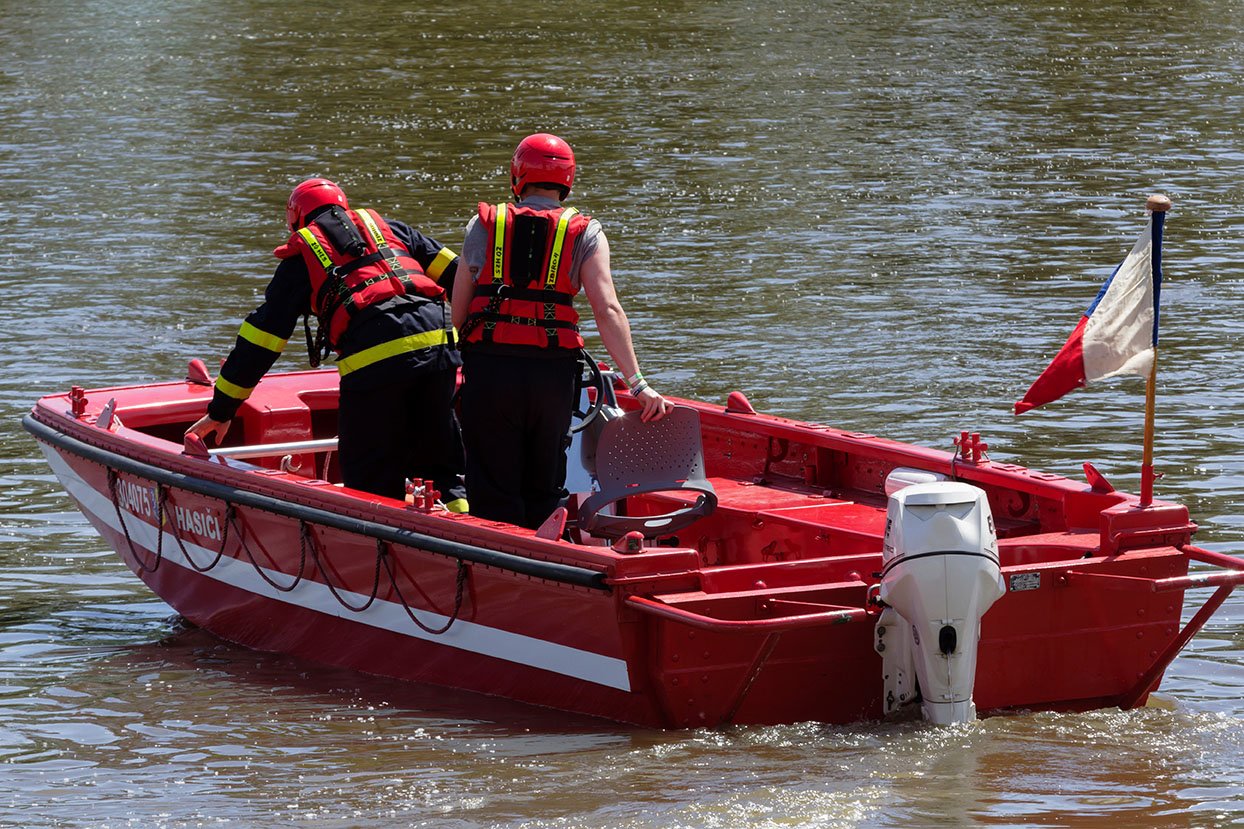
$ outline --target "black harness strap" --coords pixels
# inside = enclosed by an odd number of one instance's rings
[[[551,289],[519,288],[498,281],[475,286],[476,295],[490,298],[487,306],[482,310],[471,314],[459,333],[460,338],[464,340],[479,326],[483,325],[483,341],[492,342],[496,324],[500,322],[510,322],[531,326],[544,327],[552,341],[556,328],[579,330],[574,322],[553,320],[556,305],[573,306],[574,296]],[[499,313],[501,304],[506,299],[544,303],[545,319],[522,318]]]
[[[503,283],[494,282],[484,286],[476,286],[476,290],[491,289],[492,295],[488,304],[483,311],[476,312],[470,315],[459,332],[460,337],[464,342],[472,332],[483,323],[484,327],[482,335],[483,342],[492,342],[496,323],[495,318],[502,302],[513,288]]]
[[[569,320],[545,320],[536,318],[522,317],[490,311],[486,309],[473,315],[472,320],[478,319],[486,325],[490,323],[494,324],[502,322],[532,327],[579,330],[577,324]]]
[[[343,307],[349,319],[353,319],[360,309],[356,295],[373,285],[391,279],[398,279],[406,295],[418,296],[418,288],[409,270],[400,264],[399,255],[414,258],[404,247],[391,248],[381,240],[376,250],[326,270],[326,278],[318,290],[314,304],[321,309],[317,315],[317,333],[312,342],[308,321],[304,318],[311,367],[316,368],[335,345],[330,336],[332,317]],[[386,271],[351,286],[346,283],[345,277],[353,272],[376,263],[384,263]],[[351,223],[351,230],[357,231]]]
[[[517,300],[551,303],[559,305],[572,306],[574,301],[572,296],[555,290],[547,289],[517,288],[494,282],[484,285],[477,286],[475,293],[479,296],[495,296],[501,289],[505,288],[505,298]]]

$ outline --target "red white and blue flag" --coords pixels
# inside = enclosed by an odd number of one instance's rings
[[[1161,281],[1160,256],[1162,214],[1155,214],[1127,257],[1107,281],[1057,355],[1014,408],[1016,415],[1057,399],[1073,389],[1116,375],[1149,375],[1154,364],[1158,335],[1159,302]]]

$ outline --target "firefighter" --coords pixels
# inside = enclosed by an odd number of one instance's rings
[[[393,498],[404,499],[406,478],[430,480],[450,511],[467,512],[461,433],[451,407],[460,362],[446,301],[459,261],[451,250],[407,225],[366,209],[352,210],[340,186],[319,178],[301,182],[288,197],[286,219],[292,235],[273,253],[281,260],[265,292],[264,302],[248,315],[221,370],[206,415],[186,431],[201,438],[214,433],[219,444],[232,418],[285,347],[302,316],[313,368],[335,351],[340,378],[338,450],[343,483],[348,487]],[[313,340],[306,316],[316,316],[319,331]]]
[[[467,464],[467,485],[473,514],[537,529],[564,496],[568,434],[576,391],[582,340],[573,301],[580,289],[587,295],[601,340],[641,406],[643,421],[661,419],[672,406],[644,380],[634,352],[628,320],[618,300],[611,275],[608,241],[598,222],[564,205],[576,173],[573,153],[567,142],[551,134],[534,134],[520,141],[511,161],[511,188],[517,204],[481,204],[467,227],[462,259],[465,269],[452,290],[454,324],[461,333],[464,369],[461,409]]]

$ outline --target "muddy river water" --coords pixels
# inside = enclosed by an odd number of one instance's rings
[[[553,130],[574,144],[580,167],[572,203],[603,221],[644,372],[662,392],[716,401],[740,388],[760,410],[947,449],[962,428],[982,432],[992,458],[1079,478],[1087,460],[1121,488],[1138,488],[1144,382],[1111,379],[1018,418],[1009,413],[1144,226],[1147,194],[1169,194],[1156,442],[1157,496],[1189,504],[1205,548],[1244,554],[1244,217],[1244,2],[1211,0],[1170,5],[1104,0],[690,2],[559,4],[282,4],[257,0],[55,0],[32,4],[0,3],[0,288],[0,824],[31,826],[986,826],[1200,827],[1244,824],[1244,595],[1234,596],[1171,668],[1150,708],[1071,715],[1017,714],[941,730],[914,723],[651,732],[433,688],[402,685],[241,649],[186,626],[121,564],[73,507],[18,421],[42,393],[181,377],[190,358],[218,361],[271,275],[289,187],[312,174],[337,179],[355,202],[403,219],[456,248],[476,201],[505,198],[509,153],[525,133]],[[278,365],[302,365],[293,347]]]

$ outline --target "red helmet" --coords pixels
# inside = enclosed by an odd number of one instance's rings
[[[514,153],[511,164],[512,190],[516,198],[520,198],[524,185],[546,183],[563,186],[568,194],[573,182],[575,169],[574,155],[569,145],[559,137],[544,133],[529,135],[520,142]]]
[[[332,181],[322,178],[314,178],[303,181],[293,189],[287,203],[287,222],[292,232],[305,225],[307,216],[316,209],[325,205],[336,204],[348,209],[346,196],[339,186]]]

